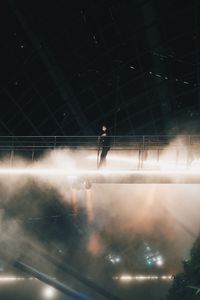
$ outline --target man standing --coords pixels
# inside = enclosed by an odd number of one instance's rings
[[[106,158],[107,154],[110,149],[110,138],[108,130],[106,126],[104,125],[102,128],[101,133],[98,139],[98,150],[97,163],[97,167],[99,168],[106,165]]]

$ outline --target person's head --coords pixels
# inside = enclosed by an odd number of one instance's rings
[[[106,131],[107,129],[107,128],[104,124],[102,127],[102,131]]]

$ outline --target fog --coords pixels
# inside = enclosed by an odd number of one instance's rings
[[[31,170],[25,174],[0,173],[0,186],[1,200],[0,223],[1,232],[0,241],[3,246],[1,250],[1,256],[5,256],[8,261],[22,258],[53,276],[58,273],[57,267],[52,263],[48,263],[47,254],[58,255],[58,251],[65,253],[70,257],[64,238],[66,229],[66,239],[70,245],[74,244],[73,258],[71,262],[78,270],[84,266],[85,273],[97,279],[104,271],[104,265],[99,266],[97,271],[96,260],[101,257],[105,257],[112,249],[117,250],[123,256],[133,256],[137,262],[133,265],[133,272],[137,272],[136,266],[140,268],[140,249],[142,243],[147,243],[164,255],[165,262],[164,271],[175,273],[181,269],[181,261],[189,256],[190,249],[199,232],[200,224],[199,212],[200,208],[200,201],[199,197],[200,185],[156,184],[92,184],[91,189],[85,189],[84,178],[77,182],[72,178],[63,175],[55,170],[75,171],[83,169],[96,170],[96,153],[92,151],[78,150],[74,151],[59,149],[61,150],[48,151],[34,161],[15,155],[11,162],[8,156],[1,159],[0,169],[18,169]],[[61,204],[61,210],[67,221],[79,231],[81,241],[74,240],[73,233],[66,225],[62,227],[62,221],[57,227],[62,233],[61,238],[53,231],[52,240],[48,238],[48,245],[43,243],[41,236],[46,232],[38,233],[31,229],[26,221],[32,218],[45,218],[46,208],[50,206],[52,212],[57,204]],[[107,168],[114,169],[124,169],[131,168],[137,160],[137,154],[130,165],[130,153],[123,152],[117,153],[111,151],[108,155]],[[161,154],[161,159],[167,163],[167,159],[171,163],[175,158],[174,150],[169,154],[170,147]],[[146,154],[146,161],[153,161],[157,154],[150,152]],[[54,170],[55,174],[42,173],[38,172],[32,174],[32,170]],[[176,166],[186,158],[185,149]],[[27,244],[30,249],[35,248],[27,255]],[[50,230],[55,226],[51,224]],[[86,260],[84,255],[88,255]],[[51,232],[48,233],[51,238]]]

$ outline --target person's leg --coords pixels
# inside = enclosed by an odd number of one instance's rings
[[[104,166],[105,166],[106,162],[106,157],[109,149],[107,147],[103,147],[102,150],[100,157],[100,162],[99,167]]]

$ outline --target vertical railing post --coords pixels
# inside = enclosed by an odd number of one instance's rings
[[[10,165],[12,168],[13,163],[14,153],[14,136],[12,136],[11,147],[10,160]]]

